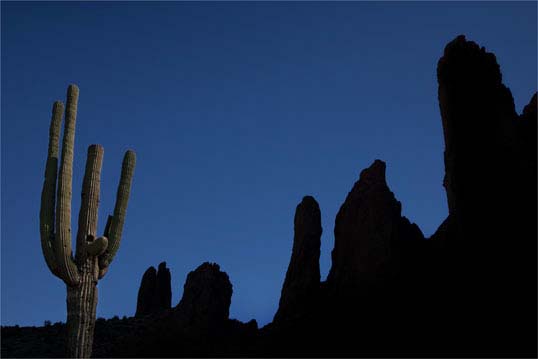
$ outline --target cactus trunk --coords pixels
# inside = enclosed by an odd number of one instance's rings
[[[71,358],[89,358],[92,352],[94,331],[96,315],[96,309],[98,298],[97,282],[95,279],[95,259],[87,259],[86,263],[82,266],[82,271],[80,279],[81,285],[77,287],[67,286],[67,355]]]

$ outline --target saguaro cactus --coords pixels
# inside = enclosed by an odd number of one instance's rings
[[[41,200],[40,219],[41,244],[46,263],[52,273],[64,281],[67,287],[67,344],[68,356],[78,358],[91,357],[97,300],[97,281],[105,275],[119,247],[136,159],[134,151],[127,151],[124,156],[114,211],[108,218],[104,235],[97,238],[97,221],[100,187],[100,177],[104,149],[99,145],[90,145],[88,152],[82,191],[82,199],[80,208],[76,241],[76,250],[74,258],[71,247],[71,214],[72,172],[75,128],[79,90],[76,85],[69,85],[67,93],[67,101],[65,111],[65,120],[59,176],[57,176],[60,129],[64,107],[63,102],[57,101],[53,105],[44,183]]]

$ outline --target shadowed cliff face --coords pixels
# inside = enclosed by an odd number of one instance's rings
[[[319,206],[315,199],[310,196],[305,196],[296,209],[294,221],[294,235],[292,255],[283,286],[278,310],[275,315],[274,322],[289,320],[294,320],[307,312],[312,304],[312,298],[318,294],[320,283],[320,275],[319,262],[322,230],[321,221],[321,214]]]
[[[490,222],[499,219],[501,224],[514,221],[514,213],[523,212],[523,207],[510,210],[510,206],[523,205],[527,208],[529,204],[514,196],[518,194],[532,195],[536,182],[536,171],[530,172],[529,165],[536,164],[536,105],[527,107],[522,116],[516,115],[513,99],[509,89],[502,83],[502,77],[495,56],[471,41],[466,41],[465,36],[459,36],[446,46],[444,53],[438,64],[439,100],[445,140],[445,179],[444,184],[447,191],[449,211],[460,229],[459,240],[481,241],[483,235],[473,238],[470,229],[485,225],[486,229],[491,227]],[[497,244],[492,242],[492,238],[484,239],[483,247],[490,247]],[[507,235],[515,234],[503,224],[500,229]],[[506,242],[501,236],[495,236],[494,241]],[[535,201],[531,207],[537,206]],[[530,181],[534,182],[531,189]]]
[[[445,181],[450,213],[459,233],[452,239],[453,243],[463,242],[471,249],[501,251],[514,257],[520,254],[520,245],[513,245],[513,240],[522,243],[536,243],[536,94],[532,98],[530,104],[526,106],[521,117],[516,114],[510,90],[502,83],[502,77],[495,56],[463,36],[459,36],[446,46],[444,53],[438,64],[439,101],[445,139]]]
[[[395,275],[402,259],[400,247],[412,241],[419,241],[423,239],[422,233],[416,225],[409,222],[406,218],[401,216],[401,203],[397,201],[387,185],[385,175],[386,167],[385,163],[376,159],[371,166],[361,172],[359,180],[355,184],[337,214],[334,231],[335,243],[332,253],[332,266],[327,281],[329,288],[338,292],[360,289],[360,285],[384,285],[383,281],[388,280]]]
[[[432,238],[444,241],[440,255],[438,295],[447,303],[446,322],[449,327],[461,327],[456,336],[457,344],[509,353],[517,348],[531,352],[536,350],[536,203],[536,103],[528,105],[521,116],[516,115],[512,94],[502,82],[502,77],[495,56],[463,36],[459,36],[447,45],[438,65],[439,99],[445,140],[445,184],[449,207],[449,218]]]

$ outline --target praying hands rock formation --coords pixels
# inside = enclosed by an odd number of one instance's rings
[[[171,278],[170,271],[166,266],[166,262],[161,262],[158,267],[158,272],[153,266],[147,269],[142,278],[138,294],[136,314],[134,315],[137,317],[158,313],[171,308],[171,298],[172,294],[171,289]]]

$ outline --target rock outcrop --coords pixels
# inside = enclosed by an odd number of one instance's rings
[[[445,185],[449,206],[450,228],[439,228],[446,233],[444,247],[441,251],[437,291],[446,309],[444,319],[447,327],[459,328],[454,337],[454,349],[484,348],[511,356],[514,348],[529,352],[536,351],[536,285],[537,281],[536,272],[536,105],[531,102],[521,116],[517,115],[510,90],[503,84],[500,69],[495,56],[463,36],[459,36],[447,45],[438,64],[439,99],[445,140]],[[444,236],[437,233],[434,238]]]
[[[158,272],[153,266],[147,269],[142,278],[137,300],[137,307],[135,316],[138,317],[158,313],[171,308],[171,277],[169,269],[166,266],[166,262],[161,262],[158,267]]]
[[[218,264],[205,262],[193,271],[188,274],[184,287],[183,295],[178,305],[174,308],[176,320],[180,326],[196,332],[202,332],[216,330],[222,327],[229,317],[229,308],[231,303],[232,289],[232,285],[226,273],[221,271]]]
[[[456,214],[460,226],[469,226],[476,221],[476,210],[503,213],[499,210],[499,200],[504,201],[511,191],[500,191],[497,185],[502,184],[506,185],[513,181],[514,174],[511,170],[518,160],[515,156],[516,133],[514,125],[517,117],[512,96],[509,89],[502,84],[502,77],[495,56],[473,42],[467,41],[464,36],[459,36],[446,46],[443,57],[439,61],[437,70],[439,86],[438,92],[445,142],[445,186],[447,193],[450,214]],[[466,237],[466,233],[460,233],[462,237]]]
[[[151,265],[145,272],[142,277],[141,282],[138,293],[137,302],[137,306],[135,316],[138,317],[144,316],[153,313],[155,295],[156,291],[156,282],[157,272],[155,268]]]
[[[385,177],[386,166],[383,161],[375,160],[371,166],[361,172],[359,180],[355,184],[337,214],[334,231],[335,243],[332,253],[332,265],[327,281],[328,287],[332,290],[341,293],[357,290],[363,285],[384,286],[397,272],[400,268],[399,264],[404,258],[401,251],[402,246],[411,245],[424,239],[423,235],[418,226],[409,222],[406,218],[401,216],[401,203],[397,201],[387,185]]]
[[[274,322],[279,322],[292,320],[296,320],[306,313],[313,304],[313,298],[317,296],[320,285],[320,273],[319,262],[322,230],[321,221],[321,214],[319,206],[316,200],[310,196],[305,196],[296,209],[294,220],[294,236],[292,253],[290,263],[286,275],[281,294],[278,310],[274,318]]]
[[[161,262],[158,267],[156,278],[156,295],[155,302],[156,310],[159,311],[169,309],[171,308],[171,300],[172,296],[171,283],[171,277],[170,270],[166,266],[166,262]]]
[[[257,342],[258,326],[255,320],[244,323],[234,319],[229,319],[229,308],[231,303],[232,287],[227,274],[221,270],[218,264],[204,263],[187,275],[182,298],[178,305],[171,310],[163,311],[154,314],[128,321],[130,333],[125,337],[114,338],[110,337],[105,338],[109,343],[109,349],[101,352],[106,357],[175,357],[228,356],[233,357],[255,352]],[[163,273],[163,278],[169,279],[169,271],[161,264],[161,269],[156,277],[158,287],[159,273]]]

